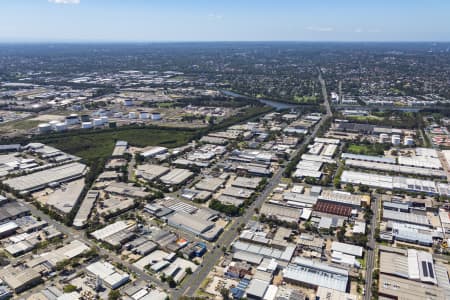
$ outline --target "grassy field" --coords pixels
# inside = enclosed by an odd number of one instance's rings
[[[384,118],[373,115],[368,115],[370,116],[348,116],[347,118],[351,120],[363,122],[366,121],[380,121]]]
[[[347,152],[355,154],[368,155],[383,155],[385,150],[386,146],[382,144],[368,144],[370,145],[362,144],[349,144],[347,151]]]
[[[11,129],[22,130],[28,130],[37,127],[38,123],[44,123],[38,120],[26,119],[21,119],[23,120],[14,121],[3,123],[0,126],[0,130],[4,129],[5,132]]]
[[[300,96],[296,95],[295,97],[294,95],[294,102],[301,103],[309,104],[313,104],[317,103],[317,97],[315,96]]]
[[[71,154],[79,156],[88,161],[107,157],[111,155],[114,145],[117,140],[125,140],[131,145],[140,147],[156,145],[167,147],[177,147],[186,144],[192,137],[195,133],[195,131],[146,128],[129,128],[113,131],[109,131],[71,132],[63,134],[43,136],[36,137],[36,141],[46,143]]]

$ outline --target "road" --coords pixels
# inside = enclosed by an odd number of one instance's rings
[[[377,225],[379,213],[378,200],[379,195],[375,194],[373,200],[371,204],[371,208],[374,213],[371,221],[370,228],[370,235],[368,243],[367,251],[366,268],[366,274],[365,279],[366,279],[364,300],[371,300],[372,296],[372,287],[373,281],[372,274],[374,270],[375,259],[376,251],[375,230]]]
[[[269,181],[265,188],[253,203],[248,207],[243,215],[235,219],[232,225],[228,230],[224,231],[217,241],[218,248],[213,249],[204,256],[203,266],[196,271],[192,276],[190,276],[183,282],[181,287],[173,292],[174,299],[178,299],[182,296],[193,296],[203,282],[219,260],[223,254],[221,247],[228,248],[235,238],[237,234],[236,230],[242,224],[246,224],[252,217],[256,208],[260,209],[264,202],[273,190],[279,183],[282,178],[285,168],[281,166],[280,168]],[[313,138],[317,135],[319,129],[332,114],[328,98],[325,81],[323,79],[320,70],[318,79],[320,82],[326,110],[326,114],[315,127],[311,134],[307,136],[290,158],[297,156],[299,150],[305,145],[309,144]]]
[[[133,181],[134,173],[134,171],[136,164],[135,156],[133,154],[132,157],[128,164],[127,169],[128,177],[128,181],[131,182]]]

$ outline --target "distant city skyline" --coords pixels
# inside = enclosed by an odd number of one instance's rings
[[[263,0],[190,0],[50,0],[0,0],[0,42],[165,42],[188,41],[375,41],[450,41],[450,1],[428,0],[367,1],[345,0],[302,1],[288,0],[273,1]]]

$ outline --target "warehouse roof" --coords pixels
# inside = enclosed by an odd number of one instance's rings
[[[383,209],[383,219],[396,221],[397,222],[404,223],[408,223],[420,225],[429,227],[432,226],[429,220],[426,216],[412,213],[408,213],[395,211],[386,209]]]
[[[433,236],[431,232],[425,232],[421,230],[407,226],[408,224],[393,222],[392,225],[392,234],[397,240],[409,242],[422,244],[429,245],[433,245]]]
[[[262,299],[269,285],[269,282],[258,279],[252,279],[246,290],[248,296],[255,297]]]
[[[236,177],[232,184],[232,186],[237,187],[252,189],[256,189],[259,185],[262,180],[261,178],[255,177],[250,177],[252,178],[246,177]]]
[[[346,159],[346,165],[351,166],[358,168],[362,168],[376,170],[401,173],[408,174],[413,174],[434,177],[444,177],[446,176],[444,171],[435,169],[419,167],[407,166],[399,165],[384,163],[364,161],[351,159]]]
[[[330,288],[336,290],[345,292],[347,288],[348,276],[348,271],[339,268],[333,267],[323,263],[311,260],[301,257],[296,257],[293,263],[289,264],[283,271],[284,278],[294,281],[306,283],[315,286],[320,286]]]
[[[161,177],[160,179],[164,184],[175,185],[181,184],[187,180],[194,175],[194,173],[188,170],[175,168],[176,169],[173,169],[167,174]]]
[[[175,226],[189,230],[198,234],[202,233],[208,230],[215,225],[214,223],[209,221],[198,218],[193,218],[192,215],[182,212],[177,212],[173,214],[168,216],[167,218],[169,225]]]
[[[23,286],[27,285],[29,283],[39,279],[41,276],[38,272],[31,268],[21,269],[15,269],[9,268],[8,271],[3,277],[4,280],[10,288],[14,290],[19,289]]]
[[[323,164],[323,163],[319,161],[301,160],[300,160],[298,164],[296,166],[297,169],[304,169],[310,171],[319,171],[321,168]]]
[[[318,200],[316,204],[314,206],[314,211],[341,216],[350,217],[352,214],[352,209],[351,207],[340,204],[327,202],[322,200]]]
[[[396,160],[393,158],[386,157],[382,156],[377,156],[361,155],[348,153],[344,153],[341,155],[342,159],[350,159],[362,161],[373,162],[383,163],[390,164],[396,164]]]
[[[317,197],[308,195],[295,193],[291,192],[285,192],[283,195],[283,199],[286,201],[291,201],[298,202],[306,204],[306,206],[311,206],[317,203]]]
[[[216,199],[220,202],[225,205],[231,205],[238,206],[242,205],[245,201],[246,200],[230,196],[222,195],[221,195]]]
[[[230,186],[230,187],[225,188],[222,193],[224,195],[233,197],[246,199],[250,198],[254,191],[249,189],[233,187],[234,186]]]
[[[352,256],[362,257],[363,252],[363,248],[362,247],[350,244],[343,243],[335,241],[333,241],[331,246],[331,250],[341,252],[347,254],[354,255]]]
[[[356,295],[340,291],[339,291],[329,288],[319,286],[316,293],[316,296],[315,300],[357,300],[358,296]]]
[[[284,220],[294,222],[298,222],[302,213],[301,209],[272,204],[266,202],[262,205],[260,213],[265,215],[268,216],[274,216],[282,220]]]
[[[169,168],[163,166],[150,164],[145,164],[141,165],[138,165],[136,169],[136,175],[141,177],[147,180],[152,180],[160,177],[169,172]]]
[[[20,227],[14,222],[9,222],[1,224],[0,225],[0,235],[2,235],[4,233],[14,231]]]
[[[319,195],[319,199],[346,205],[355,206],[360,207],[363,200],[361,195],[356,195],[349,193],[340,191],[328,190],[323,190],[320,196]]]
[[[217,191],[224,182],[224,179],[218,178],[211,178],[207,177],[209,178],[204,178],[198,182],[195,186],[196,189],[201,190],[209,191],[213,192]]]
[[[235,260],[244,261],[255,265],[259,265],[263,259],[263,256],[258,254],[246,252],[247,251],[237,251],[233,253],[233,259]]]
[[[129,184],[122,182],[111,182],[105,189],[105,191],[109,193],[123,195],[133,197],[143,198],[147,196],[149,192],[145,192],[145,189],[141,187],[133,186]]]
[[[165,153],[169,150],[167,149],[169,148],[161,147],[155,146],[157,147],[152,147],[149,149],[141,153],[141,155],[145,158],[151,158],[156,156],[157,155]]]
[[[437,286],[431,285],[427,285],[425,289],[423,283],[398,277],[380,273],[380,283],[378,288],[380,294],[389,296],[400,299],[417,300],[429,299],[431,300],[448,299],[443,289]]]
[[[296,248],[295,245],[287,244],[287,245],[284,251],[278,249],[246,242],[240,241],[236,241],[233,245],[234,251],[243,251],[261,255],[265,257],[273,258],[278,259],[284,261],[290,261],[293,255]]]
[[[56,190],[48,196],[47,204],[54,207],[61,212],[66,214],[70,213],[80,197],[83,191],[85,184],[83,179],[79,179],[66,184],[62,187]]]
[[[94,203],[98,197],[99,196],[99,192],[94,190],[89,190],[80,206],[80,207],[74,219],[73,224],[76,227],[81,227],[85,225],[93,207]]]
[[[22,176],[9,179],[3,183],[18,191],[31,191],[46,187],[49,184],[53,182],[62,182],[77,178],[83,175],[86,171],[86,165],[77,162],[64,165]]]
[[[119,232],[130,228],[134,225],[132,222],[128,221],[129,222],[120,220],[103,228],[102,228],[91,233],[92,236],[99,240],[103,240],[110,236]]]

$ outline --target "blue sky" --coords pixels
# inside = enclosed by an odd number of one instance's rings
[[[0,42],[64,42],[77,41],[81,42],[136,41],[450,41],[450,1],[446,0],[271,0],[265,0],[0,0]]]

